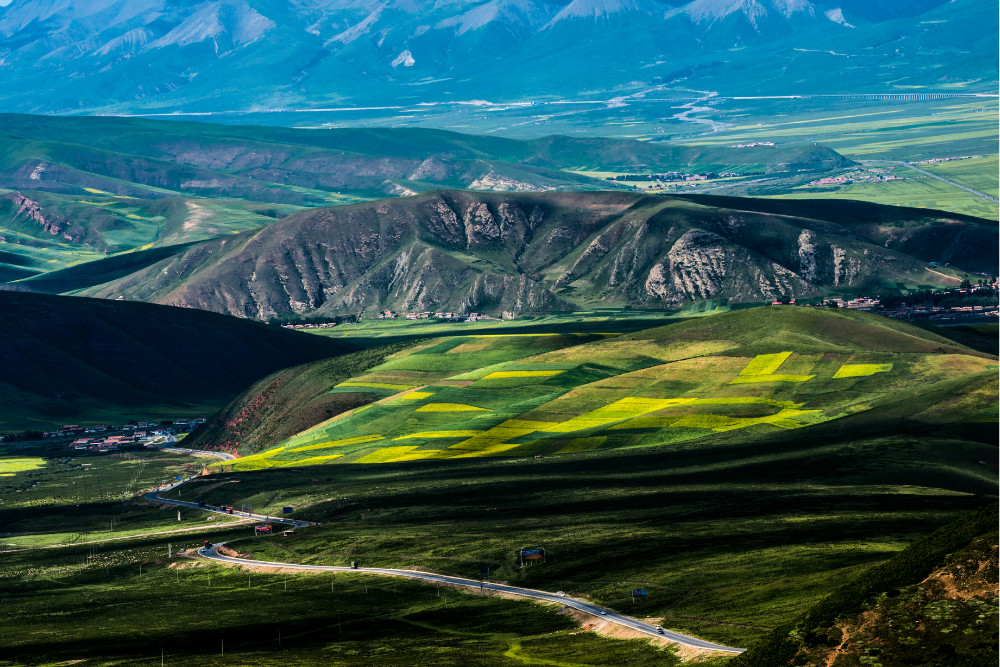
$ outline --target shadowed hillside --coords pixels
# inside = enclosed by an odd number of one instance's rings
[[[89,423],[118,419],[124,415],[171,415],[215,411],[252,382],[277,369],[352,351],[349,344],[201,311],[148,304],[0,291],[0,430],[41,429],[69,420]]]

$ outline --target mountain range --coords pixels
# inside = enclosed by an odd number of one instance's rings
[[[959,82],[988,91],[996,78],[995,4],[982,0],[916,0],[905,3],[879,0],[443,0],[434,3],[416,0],[215,0],[171,2],[164,0],[8,0],[0,9],[0,109],[55,113],[258,110],[490,100],[519,100],[595,94],[614,97],[615,91],[673,86],[724,88],[733,95],[815,92],[885,92],[887,86],[953,86]],[[834,67],[839,77],[815,76]]]
[[[709,171],[766,175],[773,180],[802,182],[855,163],[825,147],[808,143],[743,148],[675,145],[664,142],[552,136],[529,141],[416,128],[314,130],[222,125],[129,118],[57,117],[7,114],[0,116],[0,282],[17,280],[108,257],[99,270],[117,273],[163,256],[161,248],[207,239],[262,227],[301,209],[389,196],[408,195],[444,187],[479,190],[532,191],[623,189],[620,183],[596,178],[600,172],[654,173],[675,170],[688,174]]]
[[[928,267],[931,260],[969,271],[992,272],[997,262],[997,228],[988,221],[919,209],[896,208],[856,202],[759,200],[708,196],[650,196],[617,192],[493,193],[434,191],[424,195],[303,211],[256,231],[193,244],[128,275],[87,291],[102,298],[150,301],[263,320],[384,310],[536,313],[597,305],[677,308],[689,302],[715,298],[752,302],[841,290],[878,292],[894,287],[958,283]],[[17,284],[31,289],[31,280]]]

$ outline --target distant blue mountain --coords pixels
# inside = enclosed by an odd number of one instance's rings
[[[732,94],[807,92],[886,92],[886,84],[931,87],[960,83],[975,90],[993,89],[997,78],[997,5],[989,0],[572,0],[0,0],[0,110],[34,112],[107,112],[173,110],[242,110],[473,99],[507,100],[569,95],[639,83],[697,85],[703,80]],[[813,82],[789,92],[778,78],[761,74],[788,67],[788,80]]]

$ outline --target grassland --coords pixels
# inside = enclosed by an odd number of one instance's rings
[[[360,376],[361,381],[419,388],[405,395],[386,389],[371,407],[317,425],[266,451],[225,466],[227,472],[185,485],[186,495],[218,503],[249,503],[267,513],[291,504],[297,516],[323,522],[291,539],[267,538],[237,541],[238,549],[266,559],[309,563],[415,567],[473,577],[487,566],[497,579],[550,590],[565,590],[696,635],[744,647],[807,609],[838,582],[892,556],[913,540],[994,496],[996,359],[901,322],[866,314],[803,308],[763,308],[733,312],[586,343],[567,336],[438,337],[398,351]],[[544,546],[547,563],[521,569],[516,556],[519,548]],[[451,403],[486,408],[478,411],[419,411],[421,405]],[[650,589],[649,599],[633,602],[629,592],[638,585]],[[491,379],[499,371],[516,375]]]
[[[0,476],[0,549],[16,549],[54,545],[108,541],[139,534],[214,527],[229,522],[216,515],[183,511],[180,518],[151,505],[128,502],[137,492],[153,488],[164,480],[199,473],[209,460],[164,452],[146,451],[130,454],[69,456],[56,445],[33,450],[31,457],[0,457],[0,470],[17,470],[8,476]]]
[[[735,120],[732,126],[707,138],[692,140],[709,145],[773,141],[779,144],[800,141],[814,141],[830,147],[849,158],[876,167],[888,167],[905,180],[870,183],[854,183],[834,188],[826,187],[810,188],[801,183],[762,184],[734,192],[789,198],[844,198],[887,204],[930,208],[994,219],[998,216],[997,204],[947,184],[895,165],[902,161],[918,162],[925,159],[979,155],[979,159],[917,165],[921,168],[996,198],[998,189],[997,154],[997,132],[998,102],[993,99],[949,99],[897,102],[866,101],[854,99],[813,98],[800,100],[746,101],[729,100],[719,106],[718,113]]]
[[[621,641],[580,632],[578,623],[554,607],[493,597],[483,598],[450,589],[376,577],[247,573],[190,559],[181,552],[199,546],[203,540],[234,541],[253,532],[248,525],[234,525],[216,515],[185,511],[180,524],[169,511],[135,499],[133,494],[166,478],[198,472],[202,460],[163,452],[144,453],[142,457],[104,456],[62,457],[48,444],[17,460],[47,464],[28,470],[26,462],[17,464],[19,480],[8,479],[0,489],[2,528],[0,568],[0,665],[39,665],[81,660],[106,665],[176,664],[193,660],[208,664],[300,665],[329,664],[448,665],[461,663],[488,666],[540,661],[561,665],[678,665],[675,654],[642,641]]]
[[[402,350],[358,376],[331,386],[331,394],[371,394],[367,408],[331,417],[271,448],[217,467],[244,470],[309,463],[362,464],[485,456],[549,455],[585,447],[615,449],[702,439],[721,432],[747,429],[752,433],[797,429],[871,409],[872,405],[941,381],[982,378],[994,361],[914,329],[904,332],[879,316],[831,313],[825,309],[773,308],[734,312],[629,335],[627,340],[599,335],[454,336],[430,340]],[[825,343],[804,340],[801,332],[853,328],[896,341],[865,350],[843,338]],[[767,348],[786,340],[791,348],[759,354],[763,340],[734,341],[731,331],[752,326],[771,331]],[[717,338],[695,333],[715,323],[730,332]],[[945,354],[928,355],[937,348]]]
[[[155,664],[163,648],[165,660],[249,664],[480,664],[651,665],[677,662],[671,655],[641,642],[614,641],[579,631],[568,618],[530,603],[475,597],[413,583],[342,576],[251,574],[165,558],[167,548],[220,540],[251,556],[286,562],[410,567],[473,577],[489,567],[491,579],[577,595],[690,634],[745,647],[805,613],[839,584],[892,557],[917,539],[995,497],[996,358],[903,323],[871,315],[804,308],[757,308],[716,315],[623,335],[447,336],[363,352],[278,374],[269,420],[295,416],[278,405],[287,391],[309,409],[346,400],[336,385],[351,381],[418,388],[410,393],[370,386],[369,406],[291,437],[256,454],[257,470],[219,472],[193,480],[172,493],[182,499],[241,505],[271,514],[290,504],[294,517],[322,522],[291,537],[254,537],[246,526],[211,526],[192,518],[193,532],[5,553],[0,569],[0,611],[8,664],[42,664],[98,656],[107,664]],[[1,479],[24,485],[10,519],[49,503],[52,535],[103,511],[161,512],[161,526],[174,524],[174,512],[121,503],[121,488],[94,488],[104,474],[128,483],[126,463],[93,475],[45,453],[19,452],[46,459],[46,466]],[[547,562],[521,568],[516,553],[525,547],[546,548]],[[814,376],[806,381],[729,384],[738,377],[762,378]],[[484,410],[417,410],[436,403],[473,406]],[[152,478],[177,470],[178,459],[166,458]],[[29,538],[24,523],[4,544]],[[160,527],[136,514],[131,527]],[[645,587],[650,597],[633,601],[630,592]],[[10,632],[15,615],[30,632]]]
[[[0,572],[4,586],[0,631],[5,649],[0,665],[36,665],[83,659],[105,665],[147,665],[197,663],[215,665],[364,665],[476,665],[486,667],[521,664],[672,666],[681,662],[670,652],[642,642],[618,641],[580,632],[576,623],[555,608],[499,598],[481,598],[447,589],[377,577],[261,574],[192,562],[185,558],[168,559],[165,542],[127,543],[114,550],[61,549],[41,566],[20,556],[5,559]]]

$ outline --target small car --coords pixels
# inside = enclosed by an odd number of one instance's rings
[[[662,626],[658,625],[657,624],[656,629],[659,634],[664,634],[664,630],[663,630]]]

